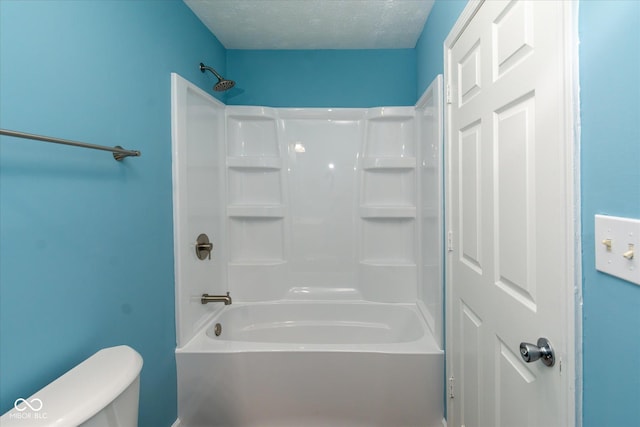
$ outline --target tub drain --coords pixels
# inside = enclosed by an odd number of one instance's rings
[[[220,336],[222,332],[222,325],[220,323],[216,323],[214,328],[214,332],[216,336]]]

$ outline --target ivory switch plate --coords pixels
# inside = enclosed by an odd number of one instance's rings
[[[640,220],[636,219],[599,215],[595,215],[595,249],[596,269],[603,272],[640,285]]]

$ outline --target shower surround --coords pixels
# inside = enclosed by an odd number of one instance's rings
[[[175,74],[172,78],[172,99],[177,348],[179,418],[182,426],[336,426],[441,425],[443,416],[442,287],[441,108],[442,78],[436,79],[415,107],[385,107],[365,109],[302,109],[226,106]],[[213,243],[212,259],[200,260],[195,254],[195,241],[200,233],[206,233]],[[201,293],[223,294],[229,291],[234,304],[200,304]],[[221,335],[214,333],[217,322],[222,326]]]

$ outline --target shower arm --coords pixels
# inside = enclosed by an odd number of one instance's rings
[[[207,70],[211,72],[220,80],[224,80],[222,76],[214,69],[211,67],[207,66],[202,63],[200,63],[200,69],[202,73],[204,73],[206,69]]]

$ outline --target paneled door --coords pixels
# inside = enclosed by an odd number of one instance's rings
[[[572,116],[573,5],[563,1],[489,1],[469,3],[445,44],[447,99],[447,185],[448,211],[447,326],[448,426],[485,427],[571,426],[575,423],[574,406],[575,355],[574,350],[574,239],[575,219]],[[553,350],[554,358],[546,345],[538,338],[547,338]]]

